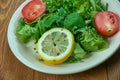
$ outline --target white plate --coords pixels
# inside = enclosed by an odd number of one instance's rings
[[[29,2],[29,0],[26,0],[15,12],[11,19],[8,29],[8,35],[7,33],[9,45],[13,53],[22,63],[31,68],[38,71],[51,74],[69,74],[73,73],[80,72],[90,69],[98,65],[103,62],[115,53],[115,51],[119,48],[120,44],[120,31],[115,35],[113,37],[109,38],[110,46],[108,49],[100,52],[95,53],[94,52],[92,56],[84,60],[84,62],[71,64],[64,64],[53,66],[45,64],[44,63],[39,61],[33,53],[34,53],[33,48],[34,47],[29,45],[29,47],[23,44],[18,41],[15,35],[15,31],[18,20],[21,16],[21,10],[25,4]],[[108,2],[109,4],[109,10],[110,10],[116,13],[120,16],[120,5],[118,1],[116,0],[101,0],[105,3]]]

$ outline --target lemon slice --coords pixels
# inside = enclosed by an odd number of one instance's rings
[[[59,64],[65,61],[71,54],[74,48],[74,37],[72,33],[68,30],[63,28],[54,28],[50,30],[46,32],[45,32],[39,40],[37,44],[37,50],[40,57],[41,58],[42,58],[45,63],[52,64]]]

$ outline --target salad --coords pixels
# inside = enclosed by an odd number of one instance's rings
[[[58,60],[55,59],[51,60],[46,59],[45,56],[40,56],[42,60],[51,64],[70,63],[72,63],[81,62],[83,58],[84,58],[92,52],[99,51],[106,49],[109,47],[109,44],[107,40],[107,37],[113,36],[114,34],[118,32],[119,28],[119,20],[118,16],[114,13],[109,11],[107,11],[108,7],[108,4],[104,5],[101,2],[101,0],[31,0],[29,3],[24,6],[21,12],[23,16],[19,19],[18,24],[16,30],[16,35],[19,41],[23,43],[26,43],[32,41],[30,40],[35,40],[35,44],[37,44],[37,50],[40,55],[41,53],[42,51],[38,50],[41,49],[38,47],[45,46],[45,51],[47,48],[47,51],[53,49],[51,48],[46,47],[47,44],[43,45],[45,39],[49,40],[49,45],[51,39],[49,38],[48,39],[46,38],[43,39],[43,37],[46,33],[46,36],[44,37],[49,37],[49,33],[50,34],[53,35],[57,35],[53,37],[54,39],[59,38],[59,40],[63,40],[64,39],[63,35],[68,37],[64,37],[67,38],[67,42],[63,44],[65,44],[65,45],[72,44],[70,48],[70,53],[69,51],[67,52],[62,59]],[[75,37],[71,37],[71,41],[73,42],[67,44],[66,43],[70,41],[69,39],[70,35],[65,32],[67,31]],[[63,47],[61,53],[66,51],[68,47],[64,48]],[[58,33],[60,29],[65,29],[62,33]],[[54,34],[49,32],[51,31],[52,32],[53,30]],[[58,56],[61,54],[60,53],[56,55]],[[53,55],[48,55],[51,56],[55,56]],[[44,48],[43,51],[45,53]],[[54,53],[54,49],[52,52]],[[54,62],[57,61],[58,63]],[[60,35],[60,37],[57,36]],[[67,54],[67,58],[66,55],[66,54]],[[69,53],[69,57],[68,55]]]

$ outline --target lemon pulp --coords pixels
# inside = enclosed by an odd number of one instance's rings
[[[46,32],[45,32],[39,40],[37,44],[37,49],[38,53],[40,56],[44,61],[45,62],[49,64],[59,64],[65,61],[71,54],[74,48],[74,37],[72,33],[68,30],[63,28],[54,28],[50,30]]]

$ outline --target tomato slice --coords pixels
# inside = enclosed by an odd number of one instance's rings
[[[109,11],[106,11],[102,12],[98,12],[95,17],[94,20],[96,27],[97,30],[101,35],[106,36],[111,36],[115,34],[117,31],[118,33],[119,27],[119,17],[114,13]]]
[[[43,0],[33,0],[31,1],[23,7],[22,12],[23,17],[29,22],[31,22],[38,18],[40,16],[45,13],[46,9],[46,4],[41,1]]]

